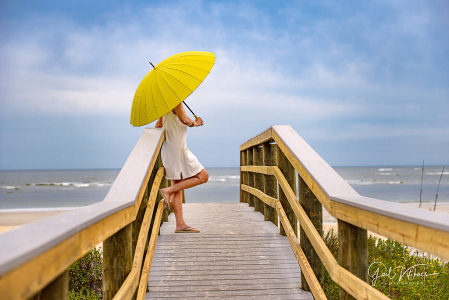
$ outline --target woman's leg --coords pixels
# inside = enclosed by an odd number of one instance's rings
[[[199,173],[192,177],[185,179],[172,181],[175,182],[177,182],[176,183],[169,187],[162,189],[162,192],[167,195],[168,199],[175,193],[184,190],[207,182],[209,177],[208,173],[207,173],[206,169],[202,169]]]
[[[171,205],[173,209],[175,215],[176,223],[176,230],[183,230],[188,227],[183,218],[182,205],[182,191],[174,192],[171,196]],[[172,186],[176,184],[182,180],[172,180]]]
[[[196,186],[203,183],[207,182],[208,178],[208,173],[204,168],[201,172],[194,176],[186,179],[178,180],[172,180],[172,186],[162,189],[162,192],[167,195],[168,199],[171,199],[171,203],[175,214],[176,224],[176,230],[183,230],[189,227],[185,222],[183,218],[182,207],[182,190]]]

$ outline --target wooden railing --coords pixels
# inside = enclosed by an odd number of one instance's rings
[[[335,283],[340,286],[340,299],[390,299],[368,284],[368,261],[367,230],[449,260],[449,220],[446,216],[393,203],[361,196],[344,180],[289,126],[273,126],[240,146],[241,180],[240,202],[249,203],[255,210],[263,213],[266,221],[271,221],[278,227],[278,217],[280,222],[280,234],[287,235],[295,255],[301,267],[301,288],[312,292],[316,299],[326,299],[321,287],[323,280],[323,265]],[[322,239],[322,206],[338,221],[339,253],[337,262]],[[298,219],[300,226],[300,239],[298,240]],[[279,198],[276,192],[279,184]],[[299,175],[296,182],[296,170]],[[296,193],[298,182],[298,198]]]
[[[163,207],[163,203],[158,194],[158,187],[167,185],[160,156],[160,149],[165,136],[162,129],[146,128],[119,174],[104,201],[16,228],[0,235],[0,299],[68,299],[68,267],[98,244],[103,242],[103,299],[130,299],[137,293],[138,299],[143,299],[148,287],[148,276],[160,227],[162,221],[167,221],[168,213]],[[148,243],[148,236],[151,231],[151,237]]]

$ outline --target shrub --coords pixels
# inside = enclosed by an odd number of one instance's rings
[[[449,263],[416,250],[412,250],[407,246],[395,241],[389,239],[385,240],[370,235],[368,238],[368,265],[371,266],[369,273],[369,284],[371,285],[392,299],[449,299]],[[339,299],[339,288],[337,284],[333,282],[325,268],[324,275],[323,290],[329,300],[335,299]],[[338,234],[331,229],[323,238],[326,244],[338,262]],[[378,275],[382,275],[376,277],[374,272],[379,269]]]
[[[80,259],[72,264],[69,268],[69,299],[74,299],[93,300],[102,299],[102,251],[94,248]]]

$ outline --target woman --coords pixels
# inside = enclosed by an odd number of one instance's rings
[[[165,131],[165,140],[161,150],[161,156],[163,164],[165,168],[165,177],[173,182],[170,187],[161,189],[160,192],[164,198],[169,210],[171,201],[176,219],[176,228],[175,233],[188,232],[198,232],[200,231],[189,226],[184,222],[182,210],[182,190],[190,188],[207,182],[209,177],[207,172],[197,159],[186,146],[186,139],[187,127],[195,127],[203,125],[202,119],[198,118],[194,121],[187,116],[181,102],[181,104],[158,120],[155,127],[160,128],[164,127]]]

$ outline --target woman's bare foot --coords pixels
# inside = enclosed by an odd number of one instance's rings
[[[159,190],[162,195],[162,196],[164,199],[167,209],[170,211],[170,205],[171,199],[171,195],[167,195],[169,194],[165,191],[164,190],[166,189],[161,189]]]

